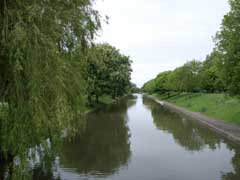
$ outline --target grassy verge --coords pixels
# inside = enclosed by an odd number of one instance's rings
[[[87,113],[88,113],[94,110],[99,108],[104,105],[112,104],[112,103],[116,100],[109,96],[101,96],[100,98],[99,96],[99,101],[100,102],[96,103],[90,107],[87,107],[86,112]]]
[[[101,104],[106,104],[104,105],[108,104],[111,104],[116,100],[114,99],[109,96],[103,96],[99,98],[100,105]]]
[[[185,108],[192,111],[202,113],[210,117],[223,120],[232,123],[240,125],[240,98],[238,97],[231,97],[227,95],[223,94],[215,94],[193,93],[183,93],[179,94],[175,93],[170,93],[169,95],[165,94],[152,94],[153,96],[158,98],[169,102]]]

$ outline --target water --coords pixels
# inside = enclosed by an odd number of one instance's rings
[[[34,171],[34,179],[43,180],[51,179],[72,180],[135,180],[240,180],[240,153],[239,146],[233,144],[225,140],[215,133],[201,126],[195,122],[187,119],[169,111],[145,96],[138,95],[134,98],[126,98],[119,102],[101,109],[88,115],[88,121],[85,133],[81,136],[77,137],[71,142],[65,142],[61,155],[56,161],[52,172],[45,172],[36,167]]]

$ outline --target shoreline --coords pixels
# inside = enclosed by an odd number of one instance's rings
[[[159,104],[167,108],[172,111],[185,116],[200,123],[202,125],[211,130],[212,130],[217,133],[231,141],[232,141],[240,145],[240,126],[239,126],[224,122],[224,121],[209,117],[197,112],[193,112],[184,108],[173,104],[166,101],[159,100],[159,99],[150,95],[145,95],[148,97],[152,99]]]

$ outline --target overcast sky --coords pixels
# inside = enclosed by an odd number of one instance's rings
[[[160,72],[167,70],[171,70],[182,65],[186,62],[193,59],[203,60],[212,50],[214,46],[212,38],[219,29],[223,17],[229,10],[227,0],[103,0],[98,0],[96,6],[102,15],[106,15],[110,17],[109,24],[104,26],[101,35],[97,40],[101,42],[107,42],[116,47],[123,53],[130,56],[133,61],[133,66],[132,81],[140,87],[147,81],[155,77]]]

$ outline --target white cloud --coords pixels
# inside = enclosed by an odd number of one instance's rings
[[[133,68],[132,81],[136,83],[140,86],[145,82],[155,77],[159,72],[172,69],[183,64],[187,61],[193,59],[198,59],[202,60],[206,55],[210,53],[214,45],[212,38],[219,29],[224,14],[226,14],[229,8],[226,0],[139,0],[97,0],[96,8],[104,15],[108,15],[110,18],[109,24],[103,26],[102,36],[97,40],[101,42],[107,42],[115,46],[127,55],[129,55],[133,61]]]

